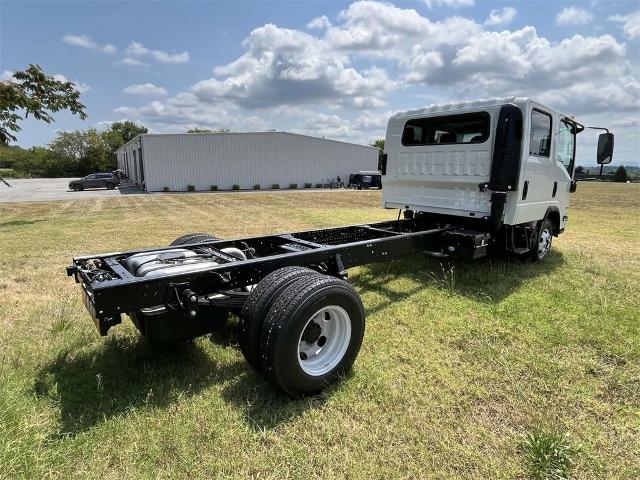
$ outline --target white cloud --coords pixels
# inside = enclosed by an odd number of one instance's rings
[[[469,7],[475,5],[475,0],[423,0],[424,2],[430,9],[439,6],[443,6],[455,8]]]
[[[407,102],[425,102],[417,93],[430,96],[429,101],[437,102],[511,95],[532,96],[570,114],[618,116],[630,114],[640,108],[640,88],[637,80],[638,62],[629,56],[628,47],[610,35],[574,36],[554,40],[541,36],[532,25],[515,30],[493,31],[488,27],[512,20],[515,13],[505,9],[490,13],[486,25],[458,15],[434,21],[412,8],[401,8],[389,3],[366,0],[353,2],[338,15],[334,23],[313,32],[293,29],[267,24],[253,30],[242,43],[243,52],[230,63],[214,66],[212,76],[194,83],[188,91],[137,108],[120,106],[118,113],[138,119],[158,131],[182,131],[185,125],[242,130],[278,128],[362,142],[383,134],[389,112],[385,112],[391,92],[403,91]],[[127,53],[132,58],[152,58],[149,49],[134,42]]]
[[[626,37],[630,39],[640,38],[640,10],[637,10],[626,15],[614,15],[609,17],[609,20],[621,24],[621,27]]]
[[[145,83],[143,84],[136,84],[128,86],[123,89],[123,93],[128,94],[146,96],[166,96],[168,93],[166,88],[149,83]]]
[[[488,17],[485,21],[483,25],[490,26],[505,25],[511,22],[515,17],[517,13],[516,9],[512,7],[504,7],[500,10],[492,9]]]
[[[214,77],[195,84],[191,90],[200,100],[211,103],[230,100],[249,108],[261,108],[283,104],[309,103],[325,101],[338,102],[344,99],[366,96],[376,98],[394,88],[395,82],[388,77],[385,70],[375,67],[359,70],[349,66],[347,58],[315,37],[300,31],[281,28],[271,24],[253,30],[243,44],[247,51],[235,61],[215,68]]]
[[[116,62],[116,63],[120,65],[138,67],[148,67],[152,66],[150,64],[131,57],[126,57]]]
[[[323,16],[316,17],[310,21],[307,25],[307,28],[312,29],[325,29],[331,27],[331,23],[327,17],[326,15],[321,15]]]
[[[180,64],[188,62],[190,58],[189,52],[171,53],[147,48],[141,43],[133,41],[127,46],[126,53],[129,58],[134,57],[138,57],[149,56],[159,62],[170,64]]]
[[[584,25],[588,24],[592,22],[594,17],[592,13],[584,9],[577,7],[572,6],[570,7],[564,7],[558,14],[555,21],[557,25]]]
[[[62,42],[71,45],[102,52],[111,55],[117,54],[117,49],[114,45],[110,44],[106,44],[102,45],[93,40],[90,36],[84,35],[66,35],[62,37]]]
[[[12,79],[13,77],[13,71],[5,70],[0,75],[0,81],[7,81]]]
[[[56,80],[62,82],[69,82],[73,83],[77,91],[81,93],[81,94],[85,93],[89,91],[91,87],[85,83],[68,79],[67,77],[61,74],[54,74],[53,77]]]

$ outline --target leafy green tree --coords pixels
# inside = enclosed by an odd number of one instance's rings
[[[378,168],[380,168],[381,163],[385,145],[385,139],[376,139],[372,145],[370,146],[372,146],[379,149]]]
[[[17,169],[16,165],[20,164],[29,154],[28,150],[23,149],[17,146],[0,146],[0,168],[11,169]]]
[[[86,155],[86,132],[79,130],[74,131],[57,131],[55,137],[48,145],[49,148],[60,156],[74,159],[78,161]]]
[[[626,170],[623,165],[620,165],[615,172],[613,176],[613,181],[618,182],[625,182],[629,180],[629,177]]]
[[[6,145],[11,141],[16,141],[15,133],[19,132],[21,128],[18,123],[30,115],[36,119],[50,124],[54,119],[51,114],[63,110],[68,110],[82,119],[86,119],[85,106],[79,102],[80,93],[72,82],[59,81],[44,72],[40,66],[31,64],[25,71],[14,72],[10,80],[0,82],[0,145]]]
[[[583,166],[577,166],[575,169],[575,174],[584,174],[585,172],[585,170]]]
[[[58,131],[55,138],[48,146],[51,151],[64,163],[76,166],[73,170],[75,175],[85,175],[97,171],[110,171],[115,169],[115,158],[110,146],[105,137],[104,132],[98,132],[96,129],[92,128],[82,131],[79,130],[70,132]]]
[[[102,132],[102,136],[108,150],[108,155],[110,160],[111,170],[117,168],[116,150],[136,137],[141,134],[148,133],[148,128],[130,121],[126,121],[122,122],[114,122],[108,130]]]
[[[122,140],[122,144],[118,145],[116,149],[128,142],[137,136],[141,134],[148,133],[148,129],[143,126],[131,121],[125,121],[123,122],[116,122],[112,124],[110,128],[107,132],[120,135]]]
[[[384,151],[385,143],[385,139],[376,139],[372,145],[370,146],[372,146],[379,149],[380,151]]]

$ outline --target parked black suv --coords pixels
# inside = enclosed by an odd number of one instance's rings
[[[80,191],[86,188],[102,188],[113,189],[120,184],[120,180],[111,173],[94,173],[96,174],[91,174],[79,180],[75,180],[69,183],[69,189],[76,191]]]
[[[350,174],[349,183],[349,188],[354,188],[359,190],[363,189],[376,188],[382,188],[381,180],[381,176],[380,172],[376,171],[361,171],[356,174]]]

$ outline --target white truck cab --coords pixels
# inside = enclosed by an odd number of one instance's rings
[[[533,252],[534,258],[542,259],[550,247],[551,237],[563,232],[569,217],[568,208],[571,192],[575,191],[574,173],[576,137],[585,128],[571,117],[529,98],[509,98],[482,100],[435,106],[398,113],[389,120],[381,166],[383,193],[383,207],[406,210],[405,217],[417,214],[463,222],[478,231],[489,231],[494,240],[505,232],[506,243],[501,246],[517,253]],[[606,132],[599,143],[598,163],[611,162],[613,148],[613,134]]]

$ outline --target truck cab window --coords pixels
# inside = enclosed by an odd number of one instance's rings
[[[575,136],[574,129],[571,125],[564,121],[563,120],[560,124],[559,132],[557,140],[557,151],[556,155],[557,161],[561,162],[571,177],[572,174],[575,151]]]
[[[405,124],[402,136],[402,142],[403,146],[453,144],[476,144],[483,143],[489,138],[490,116],[487,112],[474,112],[464,114],[412,119]]]
[[[549,157],[550,153],[551,137],[551,129],[552,123],[551,116],[538,110],[533,110],[531,118],[530,143],[529,146],[529,155]]]

